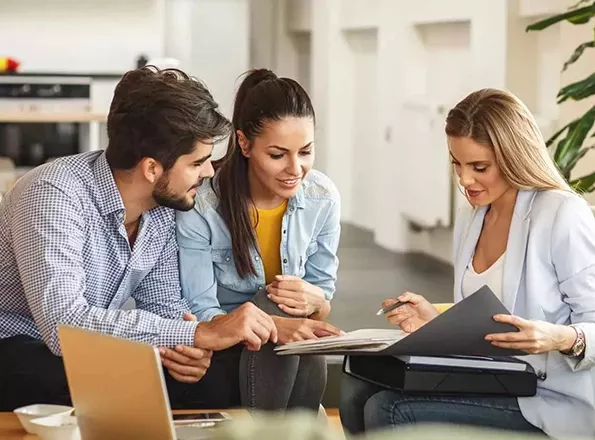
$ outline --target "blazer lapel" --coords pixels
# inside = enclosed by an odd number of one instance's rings
[[[510,313],[514,313],[514,309],[520,283],[524,269],[526,253],[530,224],[530,219],[529,215],[532,203],[536,193],[535,191],[519,191],[515,205],[508,238],[503,270],[503,303]]]
[[[487,211],[487,207],[481,207],[476,209],[468,226],[458,253],[455,264],[455,282],[454,295],[455,303],[463,299],[462,292],[462,282],[466,268],[467,268],[474,252],[483,227],[484,218]]]

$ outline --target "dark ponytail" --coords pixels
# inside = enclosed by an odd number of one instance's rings
[[[236,130],[241,130],[249,142],[259,135],[267,122],[278,121],[286,117],[306,117],[315,119],[314,109],[307,93],[296,81],[288,78],[279,78],[269,69],[257,69],[248,72],[237,92],[235,100],[232,122],[234,130],[229,139],[227,152],[224,158],[214,164],[218,176],[215,188],[220,200],[219,211],[231,234],[232,250],[237,272],[243,278],[256,272],[250,253],[250,247],[256,248],[256,236],[250,213],[251,198],[248,182],[248,159],[242,153],[237,141]]]

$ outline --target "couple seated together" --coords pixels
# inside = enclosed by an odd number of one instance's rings
[[[116,88],[107,121],[109,143],[106,150],[62,158],[33,170],[19,180],[0,206],[0,412],[31,403],[70,403],[56,327],[60,322],[159,346],[172,408],[318,409],[326,383],[326,365],[322,356],[275,356],[275,344],[340,334],[340,330],[325,322],[335,290],[340,232],[340,196],[331,180],[313,168],[315,115],[309,96],[298,83],[263,69],[248,72],[238,90],[231,123],[223,116],[205,86],[177,70],[146,67],[126,73]],[[486,89],[471,93],[451,110],[446,121],[446,138],[455,171],[470,203],[457,216],[454,236],[455,302],[487,283],[513,314],[493,318],[516,326],[520,331],[486,336],[495,346],[525,350],[529,362],[548,375],[533,398],[430,396],[410,396],[347,377],[342,389],[341,420],[349,432],[427,422],[470,424],[558,435],[595,435],[593,366],[595,362],[595,221],[585,201],[569,187],[550,158],[531,113],[516,97],[506,91]],[[406,292],[397,299],[408,303],[386,315],[390,322],[411,333],[438,315],[436,309],[421,295]],[[211,164],[212,145],[229,135],[226,157]],[[135,300],[135,309],[122,309],[131,297]]]

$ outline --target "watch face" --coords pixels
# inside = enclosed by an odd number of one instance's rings
[[[583,340],[582,339],[577,342],[575,349],[575,355],[577,356],[583,353],[583,352],[585,348],[585,344]]]
[[[585,348],[585,343],[584,338],[583,338],[581,333],[579,333],[576,341],[572,349],[572,352],[573,356],[579,356],[584,352]]]

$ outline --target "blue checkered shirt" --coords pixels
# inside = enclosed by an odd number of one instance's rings
[[[160,346],[193,345],[196,322],[182,321],[183,313],[189,310],[187,302],[181,296],[178,265],[178,249],[175,234],[174,212],[168,208],[158,207],[142,215],[136,240],[131,250],[124,225],[125,207],[103,152],[92,152],[62,158],[34,169],[19,180],[0,205],[0,339],[22,334],[43,340],[55,354],[60,354],[56,325],[63,323]],[[132,296],[138,308],[132,310],[121,310],[122,306]]]

